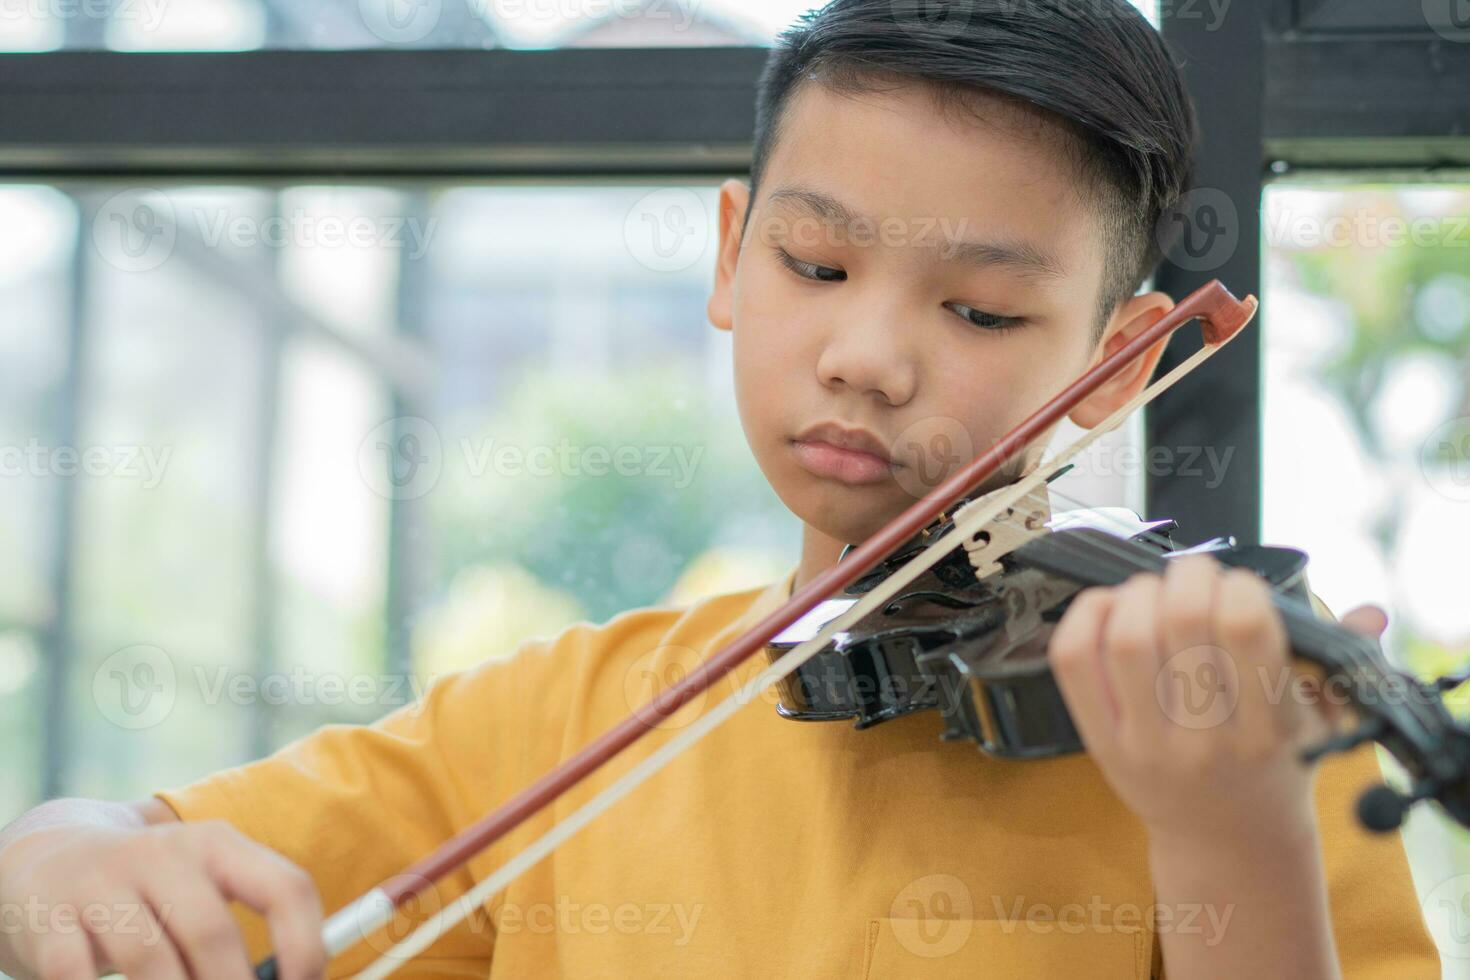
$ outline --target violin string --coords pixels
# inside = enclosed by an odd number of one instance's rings
[[[1346,661],[1340,665],[1353,683],[1386,695],[1395,678],[1384,670],[1385,664],[1371,638],[1338,628],[1339,624],[1321,620],[1309,603],[1277,592],[1278,599],[1301,606],[1303,611],[1309,614],[1299,625],[1317,632],[1319,640],[1346,651]],[[1129,557],[1120,542],[1116,545],[1108,539],[1090,539],[1086,544],[1064,537],[1058,543],[1060,550],[1085,558],[1084,552],[1104,552],[1125,562]],[[1414,695],[1421,692],[1416,685],[1407,699],[1407,709],[1426,730],[1431,730],[1439,719],[1432,707]],[[1093,509],[1092,515],[1119,528],[1119,539],[1127,538],[1128,523],[1110,513]],[[1149,529],[1132,536],[1135,540],[1148,540],[1171,552],[1172,546],[1168,539]],[[1048,492],[1059,500],[1080,506],[1079,502],[1054,487],[1048,487]],[[1408,683],[1412,678],[1399,678],[1399,683]]]
[[[1083,552],[1097,551],[1106,553],[1111,557],[1127,562],[1131,557],[1121,543],[1122,539],[1140,540],[1155,544],[1167,555],[1174,553],[1172,542],[1165,536],[1152,529],[1146,529],[1140,533],[1130,535],[1128,523],[1104,510],[1092,509],[1093,517],[1112,523],[1119,532],[1117,536],[1121,542],[1115,545],[1110,539],[1091,539],[1085,544],[1064,538],[1059,544],[1059,550],[1067,551],[1084,558]],[[1376,666],[1358,642],[1350,642],[1346,644],[1349,666],[1376,673]],[[1085,506],[1064,492],[1050,487],[1053,496],[1079,507]],[[1300,603],[1295,597],[1285,596],[1277,592],[1279,598]],[[1358,640],[1356,634],[1344,639]],[[1301,604],[1310,610],[1310,602]]]
[[[1336,668],[1346,675],[1359,694],[1350,700],[1355,710],[1409,739],[1426,765],[1444,741],[1442,732],[1456,724],[1436,694],[1431,694],[1417,679],[1391,672],[1375,641],[1328,619],[1320,618],[1310,603],[1273,589],[1273,597],[1283,615],[1292,615],[1297,629],[1313,632],[1320,650],[1345,650],[1345,656],[1333,663],[1320,664],[1330,670]],[[1111,523],[1118,534],[1080,539],[1061,533],[1051,543],[1061,553],[1095,561],[1099,554],[1134,566],[1139,571],[1158,571],[1141,566],[1123,543],[1130,539],[1156,543],[1164,556],[1175,553],[1171,541],[1151,528],[1134,534],[1136,526],[1106,510],[1087,508],[1093,525]],[[1082,506],[1075,499],[1050,484],[1043,490],[1061,502]],[[1015,523],[1014,510],[996,517],[997,523]],[[1395,690],[1405,691],[1402,706],[1396,706]]]

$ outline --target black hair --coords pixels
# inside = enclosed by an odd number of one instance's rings
[[[965,105],[978,92],[1036,110],[1070,134],[1071,155],[1103,229],[1106,252],[1095,329],[1099,334],[1118,304],[1135,294],[1163,257],[1155,232],[1161,218],[1190,186],[1198,127],[1193,105],[1162,37],[1128,0],[947,0],[938,16],[926,16],[936,0],[835,0],[806,14],[776,40],[759,80],[749,216],[765,169],[781,131],[783,109],[801,84],[811,79],[840,92],[865,92],[891,80],[929,82],[941,106]]]

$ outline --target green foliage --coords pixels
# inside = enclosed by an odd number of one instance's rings
[[[660,601],[691,558],[723,539],[729,528],[750,528],[766,540],[733,542],[789,550],[791,538],[773,538],[776,529],[789,530],[790,519],[752,461],[731,408],[711,404],[690,364],[642,366],[613,375],[547,369],[529,374],[504,398],[504,408],[445,454],[453,462],[431,504],[440,556],[438,579],[443,589],[461,569],[513,557],[543,582],[573,594],[592,621]]]
[[[1462,323],[1453,332],[1425,320],[1420,302],[1430,285],[1460,289],[1470,298],[1470,229],[1461,225],[1470,211],[1470,188],[1455,196],[1455,205],[1434,218],[1415,214],[1406,207],[1405,187],[1365,186],[1346,189],[1332,215],[1350,232],[1346,244],[1321,244],[1313,248],[1278,248],[1295,271],[1302,288],[1341,305],[1350,333],[1347,345],[1323,369],[1319,380],[1339,397],[1354,419],[1364,445],[1381,460],[1385,453],[1366,414],[1382,390],[1388,366],[1396,359],[1411,354],[1427,354],[1453,361],[1460,384],[1456,399],[1464,415],[1470,408],[1470,327]]]

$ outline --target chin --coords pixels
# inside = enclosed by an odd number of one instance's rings
[[[903,503],[895,504],[894,487],[844,487],[819,481],[822,485],[802,488],[794,495],[796,499],[789,504],[794,514],[806,524],[825,535],[846,544],[861,544],[903,511]]]

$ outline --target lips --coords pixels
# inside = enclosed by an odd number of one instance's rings
[[[890,477],[893,471],[902,465],[894,461],[883,441],[867,430],[847,427],[835,422],[826,422],[807,428],[791,442],[798,463],[814,475],[851,485],[862,485],[880,482]]]

